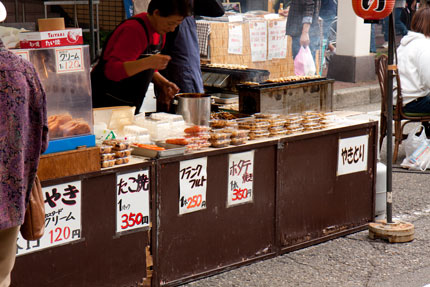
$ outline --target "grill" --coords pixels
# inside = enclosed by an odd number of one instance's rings
[[[332,106],[333,86],[334,80],[325,78],[298,81],[281,83],[262,83],[258,85],[250,85],[240,84],[236,86],[239,94],[239,111],[242,113],[251,114],[260,112],[267,113],[287,114],[290,113],[300,113],[308,110],[325,111],[332,111]]]

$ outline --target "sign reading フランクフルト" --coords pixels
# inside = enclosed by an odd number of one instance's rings
[[[179,207],[179,215],[198,211],[206,208],[207,175],[207,157],[190,160],[182,161],[180,163],[179,180],[180,184]]]

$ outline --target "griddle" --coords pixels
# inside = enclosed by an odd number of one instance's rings
[[[268,77],[271,73],[267,70],[257,69],[231,69],[223,68],[211,67],[206,65],[202,65],[201,67],[201,71],[203,72],[207,72],[218,73],[234,75],[239,76],[248,76],[248,78],[251,74],[251,78],[253,78],[255,74],[256,75],[264,77]]]
[[[318,78],[314,79],[310,79],[294,81],[286,82],[275,83],[267,82],[263,82],[257,85],[243,84],[237,84],[237,88],[240,89],[247,89],[258,90],[266,88],[281,87],[292,85],[301,84],[311,83],[327,81],[329,79],[325,78]]]

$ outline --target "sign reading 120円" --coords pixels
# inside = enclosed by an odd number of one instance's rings
[[[229,167],[228,190],[228,196],[227,205],[228,207],[244,203],[248,203],[253,201],[253,192],[254,150],[246,152],[231,154],[229,156]]]
[[[43,196],[45,204],[45,229],[44,234],[39,240],[33,241],[28,241],[22,238],[19,232],[17,243],[17,255],[21,255],[32,252],[72,242],[81,239],[81,180],[68,183],[52,186],[42,188]]]
[[[77,48],[61,48],[55,49],[56,59],[57,73],[64,73],[84,71],[83,56],[83,51],[81,47]]]
[[[116,210],[116,231],[117,233],[149,226],[150,219],[149,214],[149,193],[150,187],[149,170],[142,170],[135,172],[117,175],[116,203],[117,201]]]
[[[207,174],[207,157],[200,158],[191,160],[181,161],[180,164],[179,180],[180,184],[179,205],[179,213],[180,215],[206,209]]]

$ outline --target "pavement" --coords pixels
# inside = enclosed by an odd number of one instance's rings
[[[430,239],[428,235],[430,231],[430,186],[428,182],[430,172],[413,172],[400,168],[399,164],[405,156],[404,147],[401,145],[397,162],[393,166],[392,180],[393,202],[393,219],[406,221],[415,225],[415,238],[412,242],[392,244],[379,239],[369,239],[367,230],[335,239],[330,241],[285,254],[272,259],[262,261],[245,266],[210,277],[182,285],[188,287],[233,287],[275,287],[298,286],[355,286],[378,287],[423,287],[430,283]],[[378,120],[380,112],[380,97],[379,86],[376,80],[371,82],[357,83],[334,82],[334,110],[360,111],[360,117],[364,116],[372,120]],[[386,140],[379,156],[381,162],[386,163]],[[406,131],[412,130],[410,126]]]

